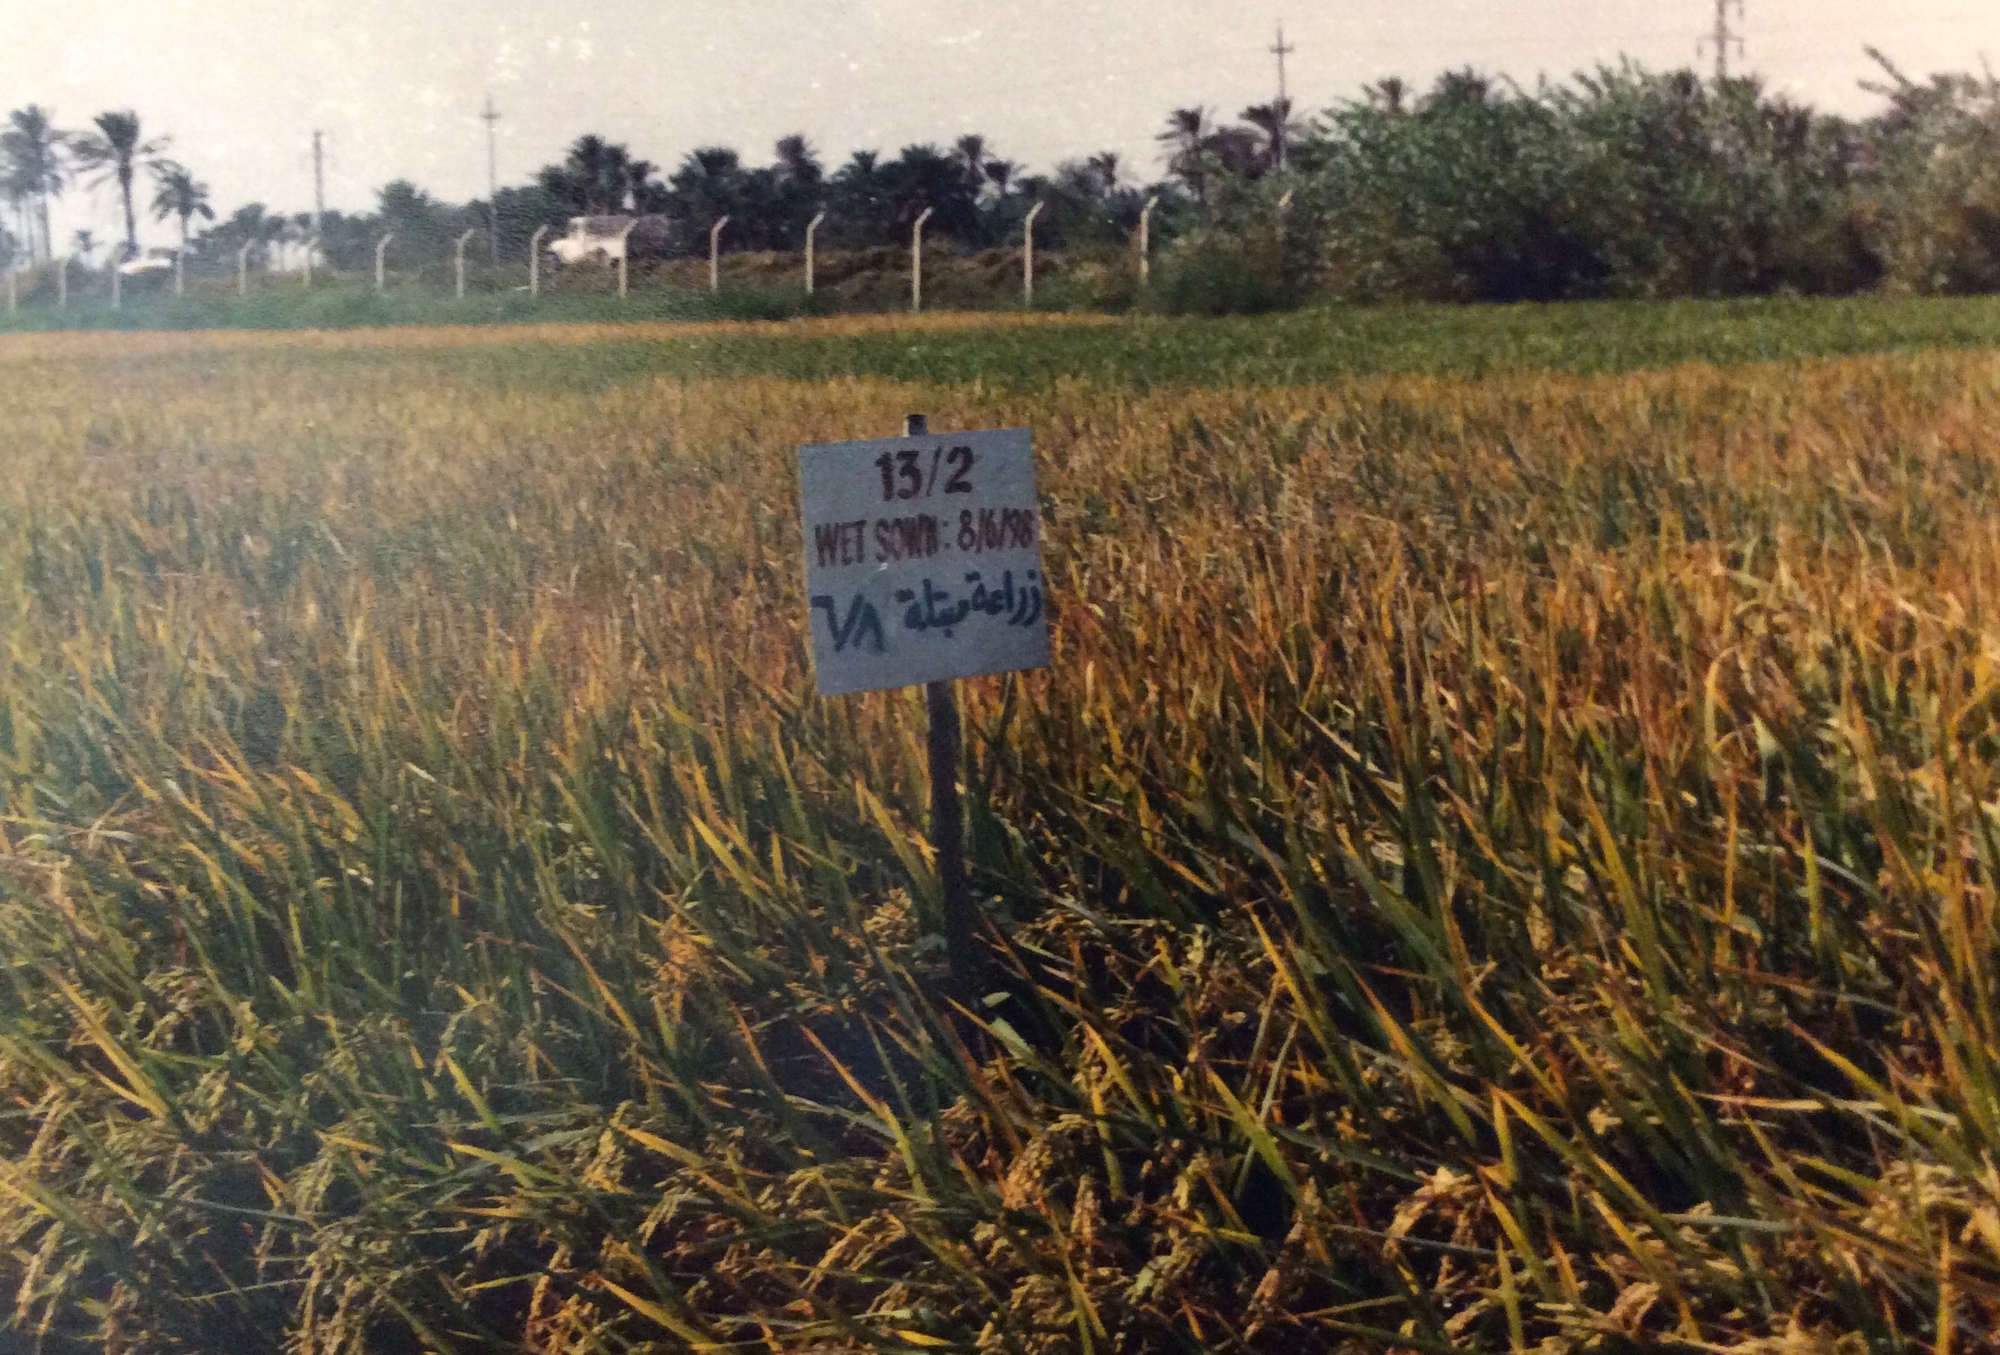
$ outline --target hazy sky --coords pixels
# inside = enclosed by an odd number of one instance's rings
[[[519,182],[583,131],[601,132],[668,167],[698,144],[731,143],[762,164],[777,136],[803,130],[831,165],[859,146],[884,150],[981,131],[1000,153],[1041,171],[1064,157],[1114,148],[1149,178],[1160,172],[1153,137],[1170,108],[1199,102],[1230,115],[1275,93],[1274,24],[1288,0],[1252,7],[1218,0],[641,0],[0,0],[0,109],[41,102],[69,127],[106,108],[133,107],[213,189],[220,210],[254,199],[291,211],[311,205],[310,131],[327,132],[329,207],[367,208],[379,184],[405,176],[450,199],[484,196],[486,171],[480,101],[490,89],[499,107],[500,180]],[[1394,0],[1288,6],[1291,93],[1301,110],[1318,109],[1385,74],[1425,83],[1440,70],[1467,65],[1529,82],[1630,55],[1653,67],[1690,63],[1713,13],[1709,0]],[[1914,75],[2000,60],[2000,4],[1993,0],[1746,0],[1747,65],[1775,87],[1826,108],[1861,112],[1876,102],[1856,87],[1872,71],[1862,46],[1876,44]],[[75,192],[62,228],[113,222],[113,197]]]

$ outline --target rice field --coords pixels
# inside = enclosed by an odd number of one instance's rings
[[[942,318],[915,332],[878,320],[736,334],[523,333],[10,337],[0,349],[0,952],[0,1294],[20,1349],[390,1351],[1601,1352],[1655,1348],[1769,1354],[1990,1349],[2000,1317],[2000,438],[2000,351],[1975,347],[1569,372],[1508,366],[1199,383],[1099,368],[902,380],[860,358],[928,342],[1117,345],[1125,329],[1047,324],[978,332]],[[1025,424],[1036,430],[1055,667],[964,684],[968,853],[984,912],[985,982],[953,988],[937,933],[921,694],[813,695],[795,490],[797,443],[890,434],[917,409],[938,429]],[[859,356],[845,370],[773,371],[786,341]]]

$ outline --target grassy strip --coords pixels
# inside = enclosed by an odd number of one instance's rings
[[[1406,373],[1473,375],[1502,371],[1619,372],[1705,361],[1716,365],[2000,345],[2000,298],[1863,298],[1479,307],[1317,308],[1279,316],[1214,320],[1141,318],[1055,330],[1022,330],[1007,312],[966,314],[948,334],[895,315],[678,333],[645,328],[621,335],[619,324],[775,319],[804,313],[779,292],[646,293],[621,304],[615,297],[567,297],[532,306],[524,296],[481,296],[460,304],[413,295],[331,291],[308,298],[256,298],[244,311],[219,301],[84,311],[75,318],[86,327],[145,329],[231,325],[349,330],[356,348],[403,346],[374,334],[381,326],[493,325],[490,339],[449,341],[469,345],[466,362],[504,378],[557,388],[596,388],[653,375],[701,376],[766,375],[819,382],[863,375],[901,381],[973,382],[1019,390],[1045,389],[1068,379],[1135,390],[1174,386],[1311,385],[1358,375]],[[543,342],[549,324],[585,326],[593,343],[587,351],[549,352]],[[516,326],[534,325],[533,341],[504,352]]]

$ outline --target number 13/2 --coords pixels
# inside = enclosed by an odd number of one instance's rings
[[[939,447],[933,449],[927,463],[919,449],[905,449],[894,453],[884,452],[875,461],[881,480],[883,501],[906,500],[929,496],[940,491],[938,480],[941,469],[948,472],[940,492],[947,494],[968,494],[972,492],[970,474],[975,458],[973,450],[965,445],[947,449]]]

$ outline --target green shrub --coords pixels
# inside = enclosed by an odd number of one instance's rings
[[[1149,309],[1165,314],[1233,315],[1266,313],[1290,308],[1302,302],[1306,290],[1286,260],[1280,243],[1268,233],[1246,234],[1211,230],[1192,233],[1176,243],[1161,260],[1146,299]]]
[[[1869,205],[1878,219],[1888,280],[1897,290],[1941,294],[1973,294],[2000,290],[2000,81],[1991,76],[1935,76],[1926,85],[1913,83],[1888,66],[1896,84],[1888,89],[1893,103],[1877,151],[1882,167],[1874,185],[1880,200]]]

